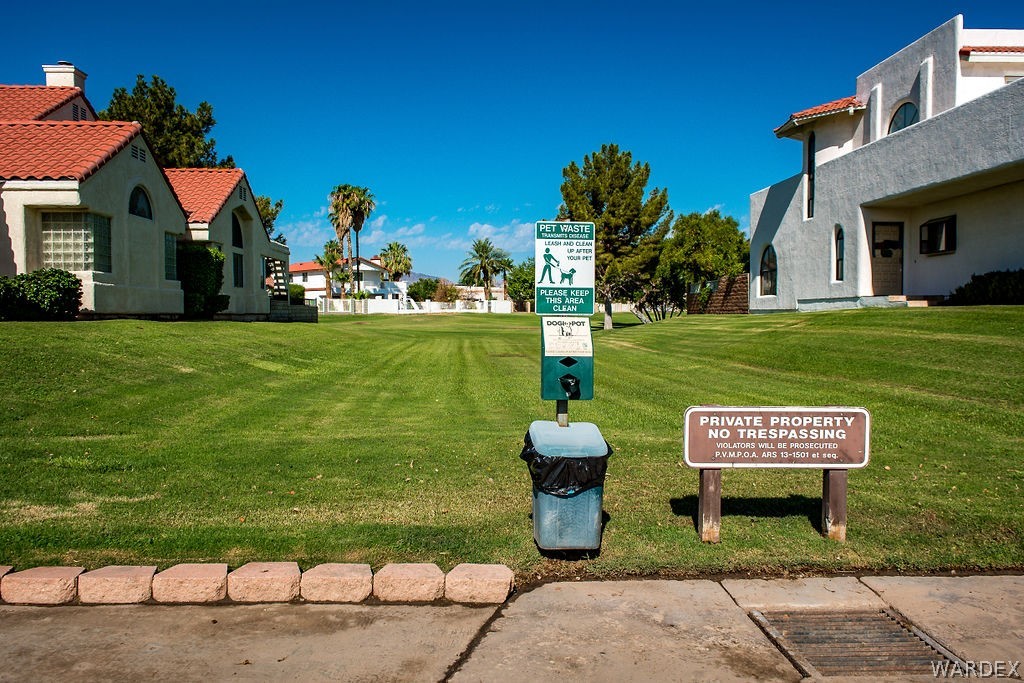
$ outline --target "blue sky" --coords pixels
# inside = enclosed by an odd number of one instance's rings
[[[225,3],[214,0],[201,3],[12,3],[5,11],[6,31],[0,83],[42,83],[41,64],[68,59],[88,73],[87,93],[97,110],[105,107],[114,88],[134,84],[135,74],[160,75],[177,89],[179,102],[191,108],[204,99],[215,107],[217,152],[233,155],[257,192],[286,200],[278,225],[287,235],[293,262],[311,258],[333,234],[326,217],[326,196],[336,183],[368,185],[379,202],[361,237],[361,254],[369,256],[394,239],[409,246],[416,271],[454,278],[472,240],[487,236],[519,260],[532,255],[532,222],[556,216],[562,167],[611,141],[652,166],[651,186],[665,187],[677,214],[718,208],[748,226],[748,194],[798,171],[801,153],[795,142],[776,139],[771,132],[794,111],[852,94],[855,76],[960,12],[968,28],[1024,28],[1024,3],[950,1],[841,4],[630,2],[449,2]]]

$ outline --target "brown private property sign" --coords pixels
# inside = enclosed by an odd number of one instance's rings
[[[684,431],[684,459],[688,466],[704,469],[759,467],[792,468],[847,469],[864,467],[868,463],[869,451],[870,416],[864,408],[830,407],[712,407],[691,407],[685,412]]]

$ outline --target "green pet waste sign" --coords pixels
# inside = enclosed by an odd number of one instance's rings
[[[536,314],[544,316],[588,316],[594,314],[595,292],[595,224],[591,222],[567,222],[537,221],[536,225],[535,258],[535,274]]]

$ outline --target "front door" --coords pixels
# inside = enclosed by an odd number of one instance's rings
[[[873,289],[875,296],[888,295],[903,295],[903,275],[902,271],[903,255],[903,223],[887,223],[877,222],[872,224],[872,269]]]

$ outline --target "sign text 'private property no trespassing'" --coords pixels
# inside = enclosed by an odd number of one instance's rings
[[[684,418],[684,459],[688,466],[705,469],[755,467],[846,469],[865,467],[869,457],[870,416],[864,408],[830,407],[734,407],[706,406],[688,408]]]

